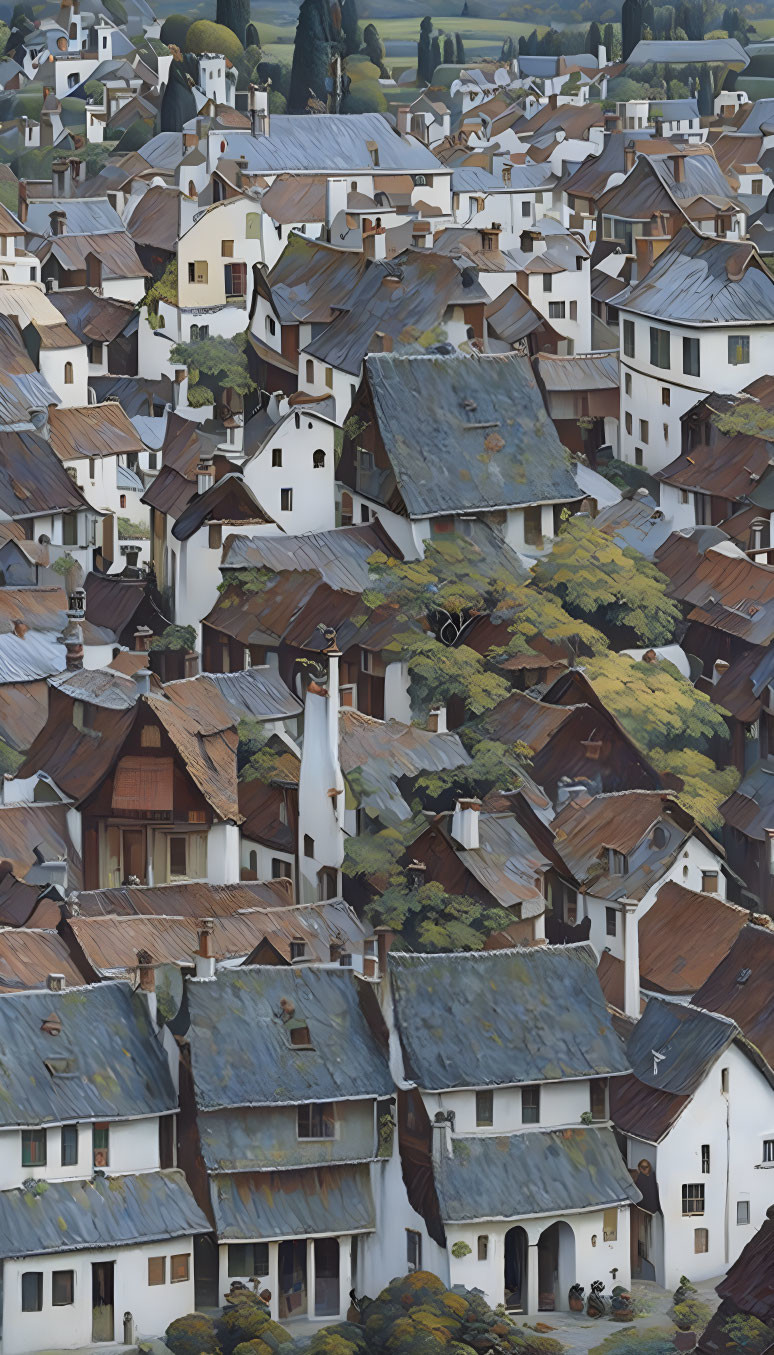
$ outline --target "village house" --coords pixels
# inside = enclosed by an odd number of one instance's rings
[[[366,358],[364,377],[351,411],[352,429],[346,428],[338,473],[342,486],[342,507],[362,518],[376,516],[410,559],[422,553],[422,540],[454,529],[461,519],[478,519],[498,529],[511,549],[533,556],[539,554],[557,533],[562,512],[583,498],[547,412],[527,358],[514,355],[401,356],[386,354]],[[429,445],[436,448],[436,457],[428,464],[424,452]]]
[[[269,407],[257,413],[244,427],[242,475],[246,486],[260,501],[273,523],[291,536],[329,531],[336,526],[335,458],[335,422],[327,415],[328,401],[308,402],[302,396],[286,401],[270,401]]]
[[[154,995],[117,982],[64,990],[64,976],[52,975],[48,990],[5,995],[0,1009],[7,1083],[0,1129],[3,1144],[0,1213],[2,1221],[3,1351],[19,1355],[44,1347],[113,1343],[136,1333],[161,1336],[169,1322],[192,1310],[194,1303],[193,1238],[207,1231],[208,1224],[175,1162],[177,1091],[166,1053],[156,1033]],[[23,1031],[24,1065],[13,1055]],[[117,1036],[124,1054],[120,1062],[114,1057]]]
[[[609,1121],[608,1094],[629,1067],[623,1045],[613,1029],[595,973],[595,955],[590,946],[576,945],[447,955],[389,954],[389,984],[384,1000],[391,1031],[391,1057],[398,1087],[398,1134],[409,1201],[422,1223],[406,1233],[408,1267],[439,1268],[445,1282],[482,1290],[489,1303],[526,1313],[567,1309],[570,1285],[589,1282],[614,1267],[623,1285],[629,1277],[629,1206],[639,1198],[619,1153]],[[467,1018],[464,1023],[455,1018],[462,992]],[[526,1025],[534,1035],[527,1044],[520,1035]]]
[[[400,1166],[392,1158],[394,1089],[376,999],[368,983],[341,966],[268,967],[215,972],[187,983],[188,1029],[181,1031],[180,1095],[183,1112],[190,1119],[179,1152],[199,1205],[210,1220],[211,1236],[197,1244],[197,1304],[218,1302],[234,1280],[258,1279],[271,1293],[271,1315],[288,1320],[299,1317],[342,1319],[347,1312],[350,1289],[378,1291],[394,1267],[381,1231],[387,1209],[400,1208]],[[262,1040],[242,1047],[237,1031],[261,1027]],[[219,1042],[232,1027],[228,1059],[223,1058]]]
[[[611,1115],[617,1130],[626,1136],[626,1158],[643,1200],[631,1210],[633,1273],[670,1289],[678,1284],[689,1263],[695,1281],[722,1273],[732,1264],[764,1219],[768,1196],[760,1185],[760,1167],[766,1163],[765,1141],[771,1125],[774,1078],[766,1062],[730,1018],[672,999],[652,996],[626,1044],[633,1073],[611,1087]]]
[[[106,296],[137,303],[143,298],[147,274],[119,215],[106,199],[91,198],[86,200],[49,198],[36,202],[23,203],[22,217],[28,245],[41,262],[41,279],[52,290],[84,287],[101,288]]]

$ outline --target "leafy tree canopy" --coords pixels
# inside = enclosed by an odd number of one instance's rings
[[[236,63],[243,50],[243,44],[232,30],[224,25],[202,19],[193,23],[186,34],[185,43],[185,50],[191,54],[218,53],[228,58],[232,63]]]
[[[171,362],[185,366],[188,370],[190,383],[196,385],[201,374],[212,377],[221,388],[230,388],[243,397],[255,387],[249,373],[246,354],[247,336],[245,332],[228,339],[217,336],[174,345],[170,353]]]

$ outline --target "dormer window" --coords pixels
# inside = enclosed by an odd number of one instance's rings
[[[333,1103],[314,1103],[299,1106],[297,1113],[297,1135],[299,1139],[334,1139],[336,1135],[336,1124]]]
[[[614,849],[608,848],[608,873],[612,875],[626,875],[628,872],[628,858],[622,853]]]
[[[304,940],[299,938],[293,938],[290,943],[290,956],[291,962],[301,960],[306,957],[306,944]]]

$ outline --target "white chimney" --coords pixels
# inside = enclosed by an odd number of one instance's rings
[[[436,1111],[432,1127],[432,1155],[434,1164],[438,1167],[444,1158],[452,1156],[452,1132],[454,1121],[454,1111]]]
[[[641,1012],[640,991],[640,971],[637,908],[637,901],[625,897],[619,900],[622,910],[623,947],[624,953],[624,1014],[634,1020],[639,1020]]]
[[[204,918],[199,922],[198,941],[198,951],[195,958],[196,964],[196,978],[201,979],[213,979],[215,975],[215,960],[213,939],[214,923],[214,918]]]
[[[248,107],[251,123],[251,132],[254,137],[270,136],[270,122],[268,104],[268,91],[259,89],[251,83],[248,94]]]
[[[214,481],[214,468],[211,460],[202,457],[199,462],[196,468],[197,476],[197,491],[199,495],[203,494],[210,488]]]
[[[155,977],[155,970],[152,956],[146,950],[139,950],[137,954],[139,981],[139,988],[145,998],[151,1022],[154,1028],[157,1024],[157,1003]]]
[[[459,799],[456,804],[452,819],[451,830],[452,837],[465,850],[475,850],[479,848],[480,842],[479,830],[481,805],[480,801],[473,799]]]
[[[137,689],[137,695],[150,695],[151,670],[147,669],[140,669],[135,672],[133,676]]]
[[[328,691],[327,714],[329,754],[334,774],[334,780],[331,787],[342,793],[335,803],[336,818],[343,812],[343,792],[344,786],[340,763],[339,744],[340,675],[339,666],[341,655],[334,636],[333,640],[326,650],[328,661]],[[339,807],[338,800],[342,802]]]
[[[439,733],[447,733],[446,709],[444,705],[431,709],[429,714],[427,727],[430,732]]]
[[[326,183],[325,223],[329,233],[336,218],[346,214],[348,201],[348,180],[344,178],[327,178]]]
[[[603,45],[599,45],[597,49],[597,59],[599,68],[605,67],[608,63],[608,59],[606,47]]]

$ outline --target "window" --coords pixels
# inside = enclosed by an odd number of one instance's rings
[[[700,341],[698,337],[684,337],[682,342],[683,358],[683,373],[689,375],[700,376]]]
[[[748,1225],[750,1221],[750,1204],[749,1200],[738,1200],[736,1207],[736,1221],[738,1226]]]
[[[561,301],[562,302],[549,302],[549,318],[554,319],[565,319],[565,302]]]
[[[186,878],[188,873],[187,864],[187,839],[185,835],[170,835],[169,840],[169,873],[170,877]]]
[[[101,364],[103,360],[103,344],[100,342],[93,342],[88,345],[88,355],[89,361],[93,364]]]
[[[663,423],[662,428],[663,439],[666,444],[669,440],[669,426],[667,423]]]
[[[293,505],[293,492],[292,488],[281,488],[281,511],[292,511]]]
[[[523,200],[521,204],[521,213],[523,217],[530,217],[531,213],[531,205],[529,200]]]
[[[628,861],[626,856],[622,853],[614,849],[608,848],[608,872],[613,875],[624,875],[628,873]]]
[[[166,1257],[148,1257],[148,1286],[156,1286],[165,1284],[166,1280]]]
[[[729,1090],[729,1071],[727,1067],[721,1069],[721,1092],[724,1094],[728,1094]]]
[[[553,286],[553,275],[549,273],[543,275],[542,287],[543,293],[548,293],[552,292]]]
[[[297,1138],[302,1139],[335,1139],[335,1123],[334,1108],[332,1103],[313,1103],[298,1106],[297,1113]]]
[[[694,1254],[708,1253],[708,1230],[705,1228],[698,1228],[694,1230]]]
[[[228,1244],[228,1278],[241,1278],[264,1277],[269,1274],[269,1243],[250,1243],[246,1244]]]
[[[617,910],[611,906],[607,906],[605,910],[606,932],[607,936],[615,937],[617,934]]]
[[[624,319],[622,323],[623,325],[623,349],[625,357],[635,357],[635,327],[633,321]]]
[[[536,1086],[522,1087],[521,1096],[522,1124],[538,1124],[540,1120],[540,1087]]]
[[[703,1174],[710,1174],[710,1166],[711,1152],[710,1145],[705,1144],[701,1146],[701,1169]]]
[[[413,1273],[422,1269],[422,1236],[418,1231],[406,1229],[407,1249],[407,1269],[408,1273]]]
[[[64,364],[64,383],[69,385],[74,383],[74,375],[73,364],[69,361]]]
[[[603,1217],[603,1241],[608,1242],[616,1241],[618,1234],[618,1210],[615,1206],[604,1210]]]
[[[98,1168],[106,1168],[109,1164],[109,1126],[105,1123],[93,1125],[92,1141],[93,1155],[93,1165]]]
[[[633,419],[631,411],[627,411],[624,416],[625,430],[627,434],[631,435],[633,431]]]
[[[290,946],[290,961],[302,959],[306,956],[306,943],[301,939],[291,939]]]
[[[763,1141],[763,1152],[762,1161],[765,1163],[769,1163],[774,1164],[774,1139],[767,1139]]]
[[[626,371],[624,381],[625,395],[631,396],[632,390],[632,378],[631,373],[627,372]]]
[[[700,1215],[704,1213],[705,1202],[704,1198],[705,1188],[703,1183],[695,1183],[682,1186],[682,1216]]]
[[[45,1129],[36,1129],[34,1130],[22,1130],[22,1166],[45,1166],[47,1161],[47,1137]]]
[[[325,464],[325,452],[322,450],[315,450],[313,454],[313,468],[315,469],[324,468]]]
[[[479,1261],[486,1261],[488,1258],[488,1235],[479,1235],[477,1239],[477,1257]]]
[[[63,1126],[61,1130],[61,1147],[60,1160],[62,1166],[76,1165],[78,1161],[78,1124]]]
[[[671,391],[669,387],[662,387],[661,400],[662,406],[667,407],[671,406]]]
[[[23,1272],[22,1277],[22,1312],[38,1312],[42,1310],[43,1302],[43,1272]]]
[[[730,335],[728,338],[728,361],[730,365],[743,365],[750,363],[750,341],[749,336],[743,335]]]
[[[279,858],[272,858],[271,867],[271,871],[272,879],[285,878],[291,878],[291,866],[289,862],[284,861]]]
[[[314,1049],[309,1028],[307,1023],[298,1019],[291,1026],[289,1031],[290,1043],[294,1048]]]
[[[577,321],[578,316],[577,311],[577,301],[570,301],[570,321]]]
[[[640,437],[641,441],[646,444],[649,442],[649,424],[647,420],[640,419],[639,423]]]
[[[713,893],[718,893],[718,885],[719,877],[717,871],[702,871],[702,882],[701,886],[702,892]]]
[[[525,544],[542,548],[543,544],[542,523],[542,509],[540,505],[526,507],[523,512],[524,534]]]
[[[608,1120],[607,1080],[603,1078],[591,1078],[590,1083],[590,1109],[593,1120],[598,1121]]]
[[[281,448],[272,448],[272,461],[271,463],[273,468],[281,468],[283,463],[283,454]]]
[[[476,1092],[476,1126],[493,1126],[493,1090],[484,1090]]]
[[[306,378],[307,383],[314,383],[314,363],[312,359],[307,359],[305,364]]]
[[[638,467],[642,467],[644,463],[644,458],[643,451],[641,447],[635,447],[635,465]]]
[[[52,1271],[52,1306],[71,1306],[74,1302],[74,1270],[69,1270]]]
[[[274,336],[276,332],[276,323],[273,317],[267,315],[266,320],[266,331],[269,336]]]
[[[227,297],[245,297],[247,290],[247,272],[245,262],[224,265],[224,287]]]
[[[651,326],[650,331],[650,361],[652,365],[667,370],[670,366],[670,332]]]
[[[325,384],[328,389],[333,389],[333,371],[332,367],[325,367]]]
[[[234,240],[222,240],[222,257],[232,258],[234,254]]]
[[[208,529],[208,545],[209,549],[220,549],[222,546],[222,524],[218,523],[210,523]]]
[[[127,505],[127,499],[125,494],[120,494],[119,499],[120,507],[125,509]]]
[[[189,1254],[172,1255],[170,1259],[170,1278],[172,1283],[183,1282],[189,1280],[190,1260]]]

